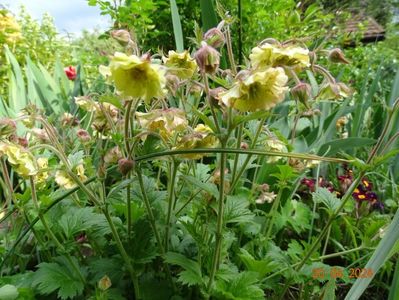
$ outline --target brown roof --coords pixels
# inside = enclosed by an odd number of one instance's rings
[[[359,15],[355,15],[345,23],[345,32],[350,33],[357,33],[362,32],[362,42],[373,42],[377,40],[381,40],[385,38],[385,29],[373,18],[369,16]]]

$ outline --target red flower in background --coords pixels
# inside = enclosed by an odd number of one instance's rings
[[[64,68],[64,71],[69,80],[75,80],[77,76],[76,70],[73,66],[69,66],[69,67]]]

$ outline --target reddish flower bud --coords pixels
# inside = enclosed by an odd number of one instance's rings
[[[123,46],[127,45],[131,39],[130,33],[128,31],[124,30],[114,30],[112,31],[111,32],[111,36]]]
[[[0,135],[1,137],[5,137],[15,133],[16,131],[16,122],[9,118],[3,118],[1,119],[0,120]]]
[[[122,175],[126,175],[133,169],[135,164],[133,160],[125,158],[120,158],[118,162],[118,169]]]
[[[64,71],[69,80],[75,80],[77,76],[76,70],[73,66],[69,66],[69,67],[64,68]]]
[[[28,147],[28,140],[26,138],[22,137],[18,137],[17,140],[18,140],[18,144],[25,148]]]
[[[338,48],[333,48],[335,49],[330,50],[328,56],[329,61],[333,63],[340,63],[347,64],[351,63],[346,59],[342,50]]]
[[[204,39],[208,45],[209,45],[215,48],[219,48],[223,46],[225,42],[225,38],[223,33],[222,33],[220,29],[216,28],[210,28],[204,35]]]
[[[306,108],[309,108],[307,101],[311,96],[311,87],[309,84],[302,82],[299,83],[291,89],[291,93],[294,99],[304,104]]]
[[[249,145],[247,143],[243,142],[240,143],[240,148],[243,149],[249,149]]]
[[[215,49],[204,42],[201,43],[201,48],[196,52],[194,56],[197,63],[201,71],[200,72],[213,74],[217,69],[219,67],[220,59],[220,53]]]
[[[77,132],[77,136],[80,142],[84,144],[90,141],[91,138],[89,133],[85,130],[83,129],[79,129]]]

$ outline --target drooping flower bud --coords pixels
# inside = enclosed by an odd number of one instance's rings
[[[76,79],[77,75],[76,70],[73,66],[70,66],[65,68],[64,67],[64,71],[69,80],[73,81],[74,80]]]
[[[208,45],[209,45],[215,48],[219,48],[223,46],[225,42],[225,38],[223,32],[222,34],[221,30],[215,27],[208,30],[204,35],[204,39]]]
[[[79,122],[78,118],[74,117],[72,114],[68,113],[64,113],[61,119],[61,124],[64,126],[76,126],[80,123]]]
[[[33,128],[31,131],[32,135],[40,142],[42,143],[46,143],[50,141],[50,139],[46,130],[38,128]]]
[[[201,48],[196,52],[194,56],[197,63],[202,73],[208,73],[212,74],[218,69],[220,61],[220,54],[217,50],[210,46],[205,42],[201,42]]]
[[[83,129],[79,129],[76,134],[77,134],[77,137],[82,144],[85,144],[89,142],[91,138],[89,133],[85,130]]]
[[[348,64],[350,63],[345,56],[342,50],[338,48],[333,48],[335,49],[330,50],[328,54],[328,58],[330,62],[335,63],[339,63]]]
[[[3,118],[1,119],[0,120],[0,137],[6,137],[15,133],[16,131],[16,125],[15,121],[9,118]]]
[[[131,39],[130,33],[126,30],[122,30],[122,29],[120,30],[115,30],[111,31],[111,36],[123,46],[126,46],[129,42]]]
[[[248,149],[249,149],[249,147],[248,143],[244,142],[241,142],[240,144],[240,148],[245,150]]]
[[[291,89],[291,93],[294,99],[300,102],[305,105],[306,108],[310,108],[309,107],[308,103],[307,103],[311,96],[311,86],[308,84],[304,82],[301,82],[299,83]]]
[[[166,85],[170,92],[175,96],[176,92],[179,87],[180,81],[178,76],[171,74],[167,74],[165,78],[166,78]]]
[[[133,169],[135,164],[133,160],[125,158],[120,158],[118,162],[118,169],[122,175],[126,175]]]
[[[28,140],[26,138],[22,137],[17,137],[17,143],[24,148],[27,148],[28,146]]]

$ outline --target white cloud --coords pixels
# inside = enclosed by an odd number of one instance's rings
[[[18,13],[20,5],[24,5],[31,16],[36,19],[41,19],[42,15],[47,12],[52,16],[58,29],[61,33],[65,33],[65,32],[77,34],[84,29],[88,29],[88,30],[96,28],[106,29],[110,23],[109,18],[100,15],[100,10],[96,7],[89,7],[86,0],[2,0],[3,4],[15,13]]]

